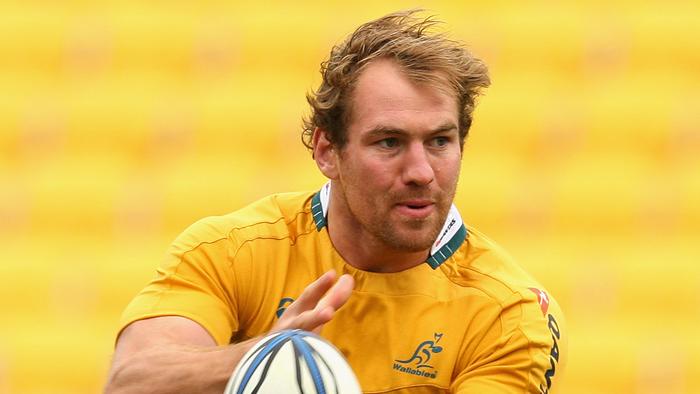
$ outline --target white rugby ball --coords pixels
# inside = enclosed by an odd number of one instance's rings
[[[355,374],[343,356],[332,344],[312,333],[300,330],[286,330],[266,336],[245,354],[234,371],[223,394],[271,394],[290,393],[313,394],[360,394],[361,390]]]

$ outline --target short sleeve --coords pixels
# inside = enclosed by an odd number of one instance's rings
[[[162,316],[180,316],[195,321],[206,329],[219,345],[228,344],[232,336],[238,329],[237,309],[234,274],[231,269],[230,258],[234,245],[232,240],[219,234],[215,226],[208,225],[207,221],[200,221],[189,228],[175,240],[169,249],[165,259],[158,269],[156,276],[128,305],[121,318],[120,324],[121,330],[132,322],[143,319]]]
[[[531,297],[525,292],[525,298],[506,307],[497,314],[483,336],[473,357],[452,382],[451,392],[457,394],[478,393],[482,394],[541,393],[551,393],[560,386],[556,381],[560,380],[565,362],[567,339],[564,335],[564,324],[560,309],[553,300],[547,299],[548,304],[546,310],[538,302],[537,295]]]

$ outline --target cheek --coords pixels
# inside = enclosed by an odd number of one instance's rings
[[[375,162],[368,160],[361,160],[357,157],[355,160],[343,161],[341,168],[341,178],[348,193],[352,194],[354,200],[360,200],[355,203],[363,204],[372,197],[376,196],[384,183],[384,179],[387,177],[386,172]]]
[[[385,161],[375,160],[358,160],[350,165],[361,187],[370,188],[382,186],[382,185],[387,186],[391,184],[391,180],[393,179],[391,165]]]
[[[436,176],[440,183],[445,185],[455,183],[457,182],[460,173],[461,167],[461,160],[458,159],[444,163],[439,167],[435,169]]]

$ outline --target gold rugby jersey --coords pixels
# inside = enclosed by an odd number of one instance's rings
[[[155,279],[142,290],[129,305],[122,316],[121,328],[139,319],[169,315],[184,316],[202,325],[221,346],[265,334],[289,304],[300,295],[307,285],[330,269],[353,275],[356,285],[349,300],[320,333],[344,353],[356,374],[365,393],[547,393],[557,387],[565,361],[567,334],[560,308],[546,290],[523,270],[495,243],[475,230],[466,228],[456,208],[452,208],[425,264],[397,273],[376,273],[358,270],[345,262],[332,245],[326,227],[326,217],[330,192],[330,182],[317,193],[289,193],[270,196],[228,215],[203,219],[190,227],[174,241]]]

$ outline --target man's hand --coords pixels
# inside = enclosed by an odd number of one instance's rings
[[[110,394],[125,393],[178,393],[182,392],[221,393],[234,368],[243,356],[261,337],[253,338],[247,341],[227,346],[217,346],[214,340],[206,330],[194,321],[179,316],[162,316],[134,322],[125,329],[119,338],[108,383],[105,392]],[[324,324],[331,320],[334,314],[348,299],[354,286],[354,279],[349,275],[342,275],[336,282],[336,273],[330,270],[308,286],[295,302],[291,304],[273,327],[272,331],[297,328],[318,333]]]
[[[336,280],[336,272],[332,270],[325,273],[315,281],[308,285],[298,299],[291,304],[273,327],[271,331],[278,331],[286,329],[300,329],[319,333],[323,325],[332,319],[334,314],[348,299],[354,286],[354,281],[351,275],[345,274]]]

